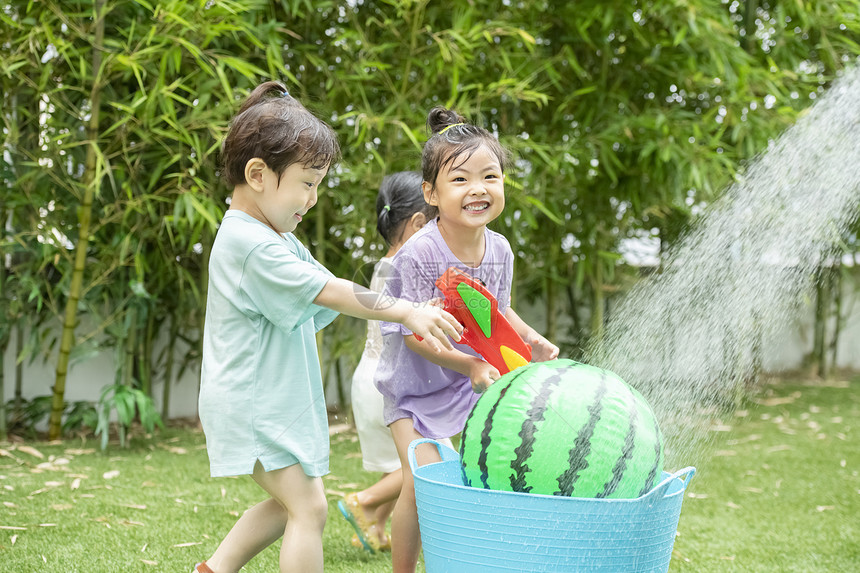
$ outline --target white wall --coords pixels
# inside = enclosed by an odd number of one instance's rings
[[[104,387],[113,384],[115,380],[114,352],[109,350],[70,364],[65,387],[65,400],[70,403],[77,401],[97,401]],[[174,365],[173,385],[171,389],[169,418],[197,416],[197,393],[199,381],[199,365],[193,365],[184,372],[182,378],[177,381],[180,355]],[[52,394],[55,377],[57,355],[55,350],[48,361],[36,360],[31,364],[25,361],[23,368],[22,397],[29,400],[37,396]],[[14,398],[15,372],[15,332],[5,355],[4,366],[5,378],[4,391],[5,395],[4,402]],[[164,382],[159,371],[153,380],[153,395],[157,409],[161,413],[163,386]],[[155,354],[159,355],[166,342],[166,336],[162,336],[156,343]]]
[[[766,371],[774,373],[796,370],[802,367],[804,357],[812,352],[814,319],[815,315],[814,300],[809,300],[799,316],[792,317],[784,328],[775,336],[762,341],[763,366]],[[837,350],[837,368],[860,371],[860,294],[851,281],[845,281],[842,303],[842,314],[847,317],[842,327]],[[540,330],[545,323],[546,317],[545,307],[539,300],[537,305],[523,304],[523,300],[518,302],[517,312],[531,325]],[[572,326],[573,322],[566,309],[561,305],[556,310],[557,332],[565,333]],[[583,323],[588,326],[588,317],[583,317]],[[833,326],[832,322],[828,327],[832,333]],[[611,300],[609,305],[614,306]],[[860,274],[855,274],[859,279]]]
[[[773,339],[764,341],[764,366],[767,371],[777,372],[797,369],[802,366],[803,357],[811,351],[813,337],[814,309],[811,302],[802,315]],[[114,383],[113,352],[104,352],[70,366],[66,384],[66,400],[70,402],[81,400],[97,401],[104,386]],[[844,299],[845,311],[850,313],[841,333],[838,354],[838,367],[860,371],[860,301],[856,292],[846,292]],[[197,393],[199,382],[199,367],[195,366],[185,371],[180,380],[174,380],[170,402],[169,418],[197,416]],[[56,354],[48,363],[38,362],[24,365],[23,384],[23,396],[28,399],[41,395],[50,394],[54,381]],[[5,357],[5,402],[13,397],[15,368],[14,359],[14,344],[10,344]],[[542,305],[531,308],[521,308],[525,320],[539,329],[544,322]],[[160,412],[163,381],[156,375],[153,385],[153,393],[157,407]],[[333,403],[336,392],[329,392],[328,401]],[[163,336],[158,344],[163,345],[165,341]],[[157,346],[156,352],[160,352],[161,346]],[[566,323],[559,325],[564,328]]]
[[[804,357],[812,351],[814,319],[814,301],[810,301],[802,316],[798,317],[790,328],[786,328],[777,337],[764,341],[763,356],[763,366],[767,371],[778,372],[800,368]],[[846,289],[843,295],[843,315],[848,315],[842,327],[837,348],[837,367],[852,370],[860,370],[860,297],[856,292]],[[834,326],[832,322],[827,327],[832,330]]]

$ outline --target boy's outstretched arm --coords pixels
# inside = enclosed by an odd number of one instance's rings
[[[509,323],[525,342],[531,345],[532,349],[532,362],[539,362],[556,359],[559,354],[559,348],[550,342],[522,320],[512,308],[508,307],[504,314]]]
[[[316,297],[313,303],[357,318],[401,323],[413,332],[428,340],[434,351],[441,352],[443,348],[454,350],[448,336],[459,342],[462,327],[454,317],[440,307],[432,305],[428,302],[416,303],[384,295],[366,288],[350,281],[338,278],[331,278]]]

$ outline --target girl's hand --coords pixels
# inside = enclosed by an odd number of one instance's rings
[[[535,332],[529,343],[532,348],[532,362],[540,362],[557,359],[559,353],[559,348],[550,342],[546,338]]]
[[[453,338],[456,342],[460,342],[460,334],[463,328],[452,315],[438,306],[426,302],[413,307],[402,323],[416,335],[428,341],[437,353],[441,351],[443,347],[453,351],[454,347],[448,337]]]
[[[493,366],[487,362],[477,358],[473,361],[469,371],[469,375],[472,386],[474,392],[480,394],[484,392],[489,386],[501,377],[499,371]]]
[[[550,342],[524,322],[512,308],[510,306],[505,312],[505,316],[523,340],[532,346],[532,358],[531,362],[542,362],[556,359],[559,354],[559,348]]]

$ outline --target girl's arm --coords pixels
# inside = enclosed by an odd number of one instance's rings
[[[441,352],[444,348],[454,350],[448,336],[459,342],[462,328],[453,316],[439,307],[424,303],[415,303],[381,294],[346,280],[332,277],[326,284],[314,300],[315,304],[326,307],[341,313],[363,319],[401,323],[413,332],[424,338],[435,352]]]
[[[427,340],[418,341],[414,335],[404,336],[404,342],[408,348],[427,360],[445,368],[458,372],[469,377],[473,388],[476,393],[481,393],[501,376],[497,369],[484,360],[453,348],[444,350],[440,352],[434,352],[431,346],[427,344]]]
[[[506,318],[514,329],[521,337],[524,341],[532,346],[532,362],[539,362],[557,359],[559,352],[558,347],[551,343],[522,320],[512,308],[508,307],[504,314]]]

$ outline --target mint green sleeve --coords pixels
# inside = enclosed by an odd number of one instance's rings
[[[258,313],[282,330],[289,332],[310,319],[314,319],[315,329],[319,323],[316,317],[324,309],[312,303],[333,275],[315,261],[307,261],[286,244],[272,243],[263,243],[252,250],[244,262],[240,284],[240,291],[244,299],[246,313],[251,314]],[[329,310],[324,318],[330,322],[337,315],[329,316]]]
[[[308,249],[292,234],[288,234],[286,237],[294,247],[300,258],[315,265],[320,271],[331,277],[335,276],[313,257]],[[316,312],[313,316],[315,329],[317,331],[322,329],[333,321],[341,313],[316,304],[312,305]]]

